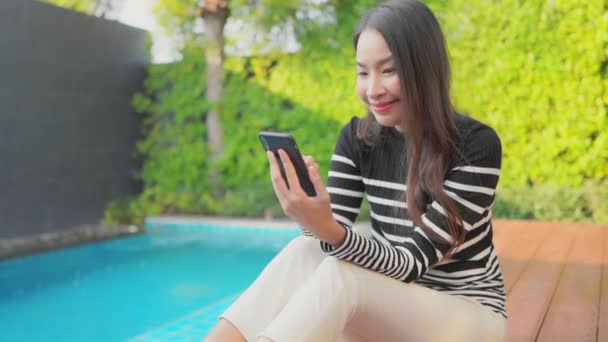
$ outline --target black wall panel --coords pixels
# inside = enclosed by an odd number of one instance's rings
[[[132,177],[138,166],[135,150],[135,143],[139,136],[139,119],[130,106],[133,93],[141,88],[148,59],[145,47],[145,31],[114,22],[82,14],[30,0],[1,0],[0,5],[0,238],[10,238],[72,228],[79,225],[97,223],[103,216],[104,209],[111,200],[138,192],[139,186]]]

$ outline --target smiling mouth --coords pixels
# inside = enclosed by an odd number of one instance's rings
[[[392,100],[394,101],[384,102],[380,103],[370,104],[372,108],[375,112],[378,112],[383,113],[388,111],[392,108],[394,104],[398,102],[398,100]]]

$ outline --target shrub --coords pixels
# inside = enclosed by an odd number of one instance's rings
[[[448,41],[453,72],[454,98],[459,109],[493,126],[501,136],[504,152],[502,173],[495,211],[498,217],[569,221],[608,222],[608,79],[608,12],[603,1],[526,1],[508,0],[493,2],[483,0],[449,1],[427,1],[440,18]],[[294,135],[305,154],[313,155],[319,162],[323,173],[327,172],[330,156],[341,125],[354,115],[361,115],[364,109],[354,92],[355,70],[350,34],[359,10],[369,7],[370,0],[359,2],[356,12],[338,6],[336,27],[301,32],[302,52],[290,55],[273,55],[251,58],[229,58],[226,64],[225,93],[220,108],[227,146],[216,166],[223,176],[218,184],[209,184],[209,164],[205,139],[204,114],[209,108],[204,99],[204,63],[201,50],[186,48],[183,61],[169,65],[152,65],[144,90],[134,98],[134,107],[145,115],[146,138],[139,144],[139,150],[147,159],[142,172],[144,191],[129,207],[128,214],[113,215],[119,217],[164,213],[192,213],[245,216],[261,216],[267,208],[280,215],[269,179],[266,159],[256,135],[261,130],[287,130]],[[114,204],[109,211],[120,212]],[[328,41],[327,32],[335,33]]]

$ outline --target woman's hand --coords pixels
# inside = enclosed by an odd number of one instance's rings
[[[279,155],[285,171],[290,188],[289,189],[281,174],[278,163],[273,152],[267,152],[270,164],[270,168],[273,187],[285,214],[291,218],[303,228],[307,229],[321,240],[336,246],[342,243],[346,235],[344,228],[335,221],[332,214],[329,194],[321,179],[318,164],[310,157],[304,157],[308,170],[309,176],[314,186],[317,195],[314,197],[308,197],[301,187],[294,167],[289,157],[285,151],[279,149]]]

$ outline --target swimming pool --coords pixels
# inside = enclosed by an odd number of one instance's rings
[[[87,245],[0,262],[0,340],[13,341],[52,341],[195,340],[199,341],[215,322],[217,317],[257,275],[268,261],[290,240],[300,233],[295,227],[255,228],[217,224],[148,220],[146,234]]]

